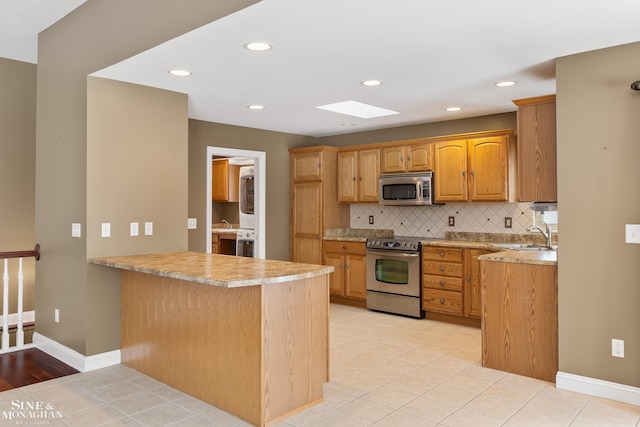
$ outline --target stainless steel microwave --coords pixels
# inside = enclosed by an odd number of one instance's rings
[[[406,205],[410,206],[423,205],[430,205],[434,204],[433,195],[433,172],[423,172],[421,173],[399,174],[392,174],[380,175],[379,180],[379,184],[380,204],[387,205]]]

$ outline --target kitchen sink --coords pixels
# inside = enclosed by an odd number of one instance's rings
[[[505,243],[500,244],[494,244],[492,245],[500,248],[521,251],[538,251],[553,250],[557,250],[557,246],[554,246],[550,249],[543,245],[535,244],[527,244]]]

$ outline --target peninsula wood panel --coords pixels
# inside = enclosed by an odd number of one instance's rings
[[[322,384],[328,380],[328,295],[326,275],[302,280],[258,286],[226,288],[124,270],[122,274],[121,299],[121,355],[123,364],[235,415],[256,426],[262,426],[318,402],[322,397]]]
[[[557,290],[557,266],[481,261],[481,278],[483,299],[482,316],[483,366],[517,374],[554,382],[558,369],[558,313]]]

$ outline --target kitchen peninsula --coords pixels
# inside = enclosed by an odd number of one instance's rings
[[[121,269],[121,358],[123,364],[229,412],[256,426],[270,425],[285,417],[322,401],[322,385],[329,380],[328,333],[329,325],[328,274],[333,271],[333,267],[192,252],[167,253],[96,258],[89,260],[94,264]]]

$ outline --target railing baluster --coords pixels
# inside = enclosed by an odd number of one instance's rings
[[[9,306],[8,302],[9,294],[9,282],[8,263],[8,259],[5,259],[4,262],[3,285],[3,327],[1,348],[4,350],[8,349],[9,345],[9,330],[8,326]]]
[[[23,288],[24,284],[23,263],[23,258],[19,258],[18,285],[18,298],[17,313],[18,319],[17,323],[16,340],[16,347],[20,347],[24,346],[23,314]]]

